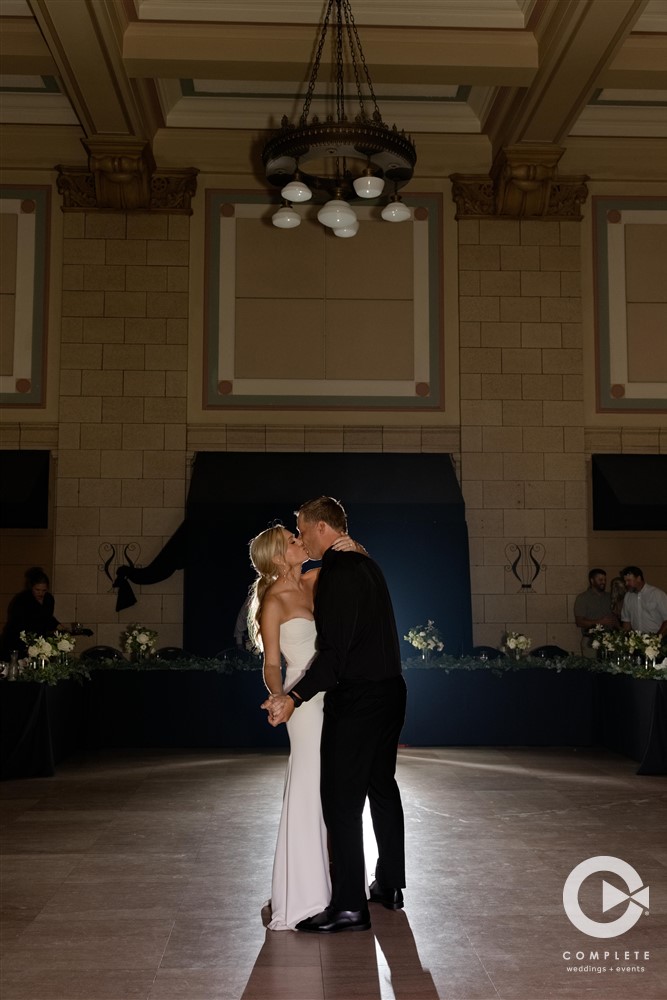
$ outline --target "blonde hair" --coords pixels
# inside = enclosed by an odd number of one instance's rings
[[[278,577],[279,573],[275,560],[275,556],[284,556],[286,548],[284,529],[283,525],[277,525],[264,530],[251,540],[249,548],[250,559],[257,575],[250,589],[250,599],[248,613],[248,633],[253,644],[259,651],[263,649],[260,632],[259,620],[261,616],[263,602],[268,590]]]
[[[621,612],[624,599],[627,592],[623,578],[620,576],[612,579],[610,586],[610,601],[612,611],[620,617]]]

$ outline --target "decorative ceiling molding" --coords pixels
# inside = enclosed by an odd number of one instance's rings
[[[180,21],[282,23],[289,22],[316,25],[321,12],[321,6],[310,0],[281,0],[278,13],[275,0],[254,0],[251,5],[244,0],[151,0],[134,0],[139,20]],[[468,0],[410,0],[410,23],[418,26],[433,27],[524,29],[533,0],[479,0],[473,4]],[[405,0],[354,0],[354,18],[358,25],[403,25],[405,21]]]
[[[523,142],[560,144],[568,134],[579,116],[596,90],[599,78],[614,60],[646,4],[646,0],[614,0],[614,4],[566,4],[556,0],[545,0],[536,29],[536,37],[540,46],[540,63],[531,87],[524,90],[500,87],[495,105],[486,124],[496,156],[503,148]]]
[[[52,125],[47,144],[52,150],[59,127],[62,140],[49,164],[80,161],[71,149],[76,127],[86,136],[127,136],[170,150],[166,165],[180,167],[195,162],[190,145],[205,146],[206,169],[221,170],[243,135],[275,129],[298,97],[322,4],[311,0],[119,0],[79,3],[51,0],[2,0],[3,68],[7,81],[0,104],[4,165],[45,160],[41,136]],[[454,162],[448,152],[433,164],[421,153],[442,137],[483,138],[489,151],[480,171],[488,171],[502,148],[527,141],[571,146],[581,137],[664,141],[667,135],[665,35],[667,31],[667,0],[410,0],[354,0],[355,19],[362,27],[365,52],[382,108],[414,135],[419,151],[418,177],[478,172],[477,163]],[[57,77],[61,96],[33,86],[39,77]],[[250,143],[241,167],[244,171],[259,144]],[[194,80],[193,92],[184,94],[180,81]],[[21,149],[9,145],[18,136]]]

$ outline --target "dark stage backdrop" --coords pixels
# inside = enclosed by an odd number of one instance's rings
[[[391,593],[401,640],[409,628],[433,618],[445,637],[447,651],[458,655],[471,647],[471,608],[467,528],[463,500],[449,455],[354,453],[239,453],[201,452],[196,455],[187,505],[187,556],[184,581],[184,647],[191,652],[210,657],[232,645],[235,620],[254,576],[248,554],[249,539],[277,519],[295,531],[294,509],[307,500],[325,494],[340,499],[348,512],[350,535],[362,542],[383,570]],[[403,642],[403,654],[416,655],[414,649]]]

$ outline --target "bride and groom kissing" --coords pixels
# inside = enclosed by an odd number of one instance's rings
[[[390,596],[382,572],[363,547],[348,537],[346,511],[336,499],[323,496],[302,505],[297,512],[297,536],[281,525],[265,529],[250,542],[250,556],[257,575],[251,591],[249,631],[264,657],[264,680],[270,695],[263,704],[272,726],[287,723],[290,750],[272,880],[270,929],[322,933],[370,929],[369,899],[392,909],[402,909],[405,878],[403,809],[395,775],[398,741],[405,717],[406,687],[402,676],[398,637]],[[368,797],[378,852],[375,879],[368,888],[363,848],[362,812]],[[308,559],[321,560],[321,567],[303,573],[302,566]],[[281,654],[287,666],[282,679]]]

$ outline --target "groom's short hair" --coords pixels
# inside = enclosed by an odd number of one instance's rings
[[[343,505],[336,499],[327,496],[323,496],[305,503],[294,513],[309,522],[316,522],[323,521],[335,530],[345,533],[347,532],[347,516]]]

